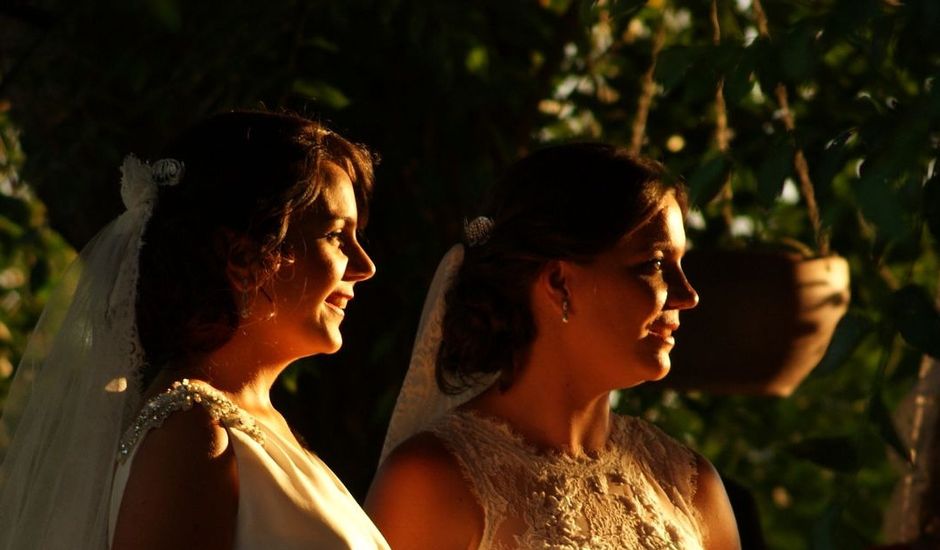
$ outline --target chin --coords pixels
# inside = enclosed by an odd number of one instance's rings
[[[629,379],[621,381],[623,383],[617,388],[622,389],[635,387],[647,382],[653,382],[663,379],[670,371],[670,363],[667,356],[664,362],[661,357],[656,357],[652,358],[648,356],[641,361],[633,363],[632,366],[628,367]]]
[[[650,381],[657,381],[661,380],[666,377],[669,373],[671,369],[667,364],[665,367],[660,369],[658,373],[657,373],[648,380]]]
[[[343,342],[341,337],[330,339],[322,353],[327,354],[334,354],[340,350],[342,346]]]
[[[646,373],[646,381],[657,381],[662,379],[667,376],[671,369],[671,361],[668,354],[663,354],[649,360],[645,369]]]
[[[343,342],[342,336],[337,333],[317,331],[317,333],[305,335],[305,352],[303,356],[306,357],[323,354],[333,354],[341,349]]]

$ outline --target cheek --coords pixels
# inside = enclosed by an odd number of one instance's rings
[[[323,250],[317,250],[309,257],[305,263],[305,272],[311,280],[330,281],[341,278],[346,265],[347,258],[341,251],[326,248]]]
[[[282,297],[295,304],[321,300],[334,290],[336,282],[342,278],[342,261],[324,256],[318,255],[299,260],[290,268],[293,272],[285,275],[286,280],[281,281]]]
[[[656,284],[646,281],[639,281],[627,286],[627,289],[623,293],[623,300],[618,304],[620,308],[634,318],[644,320],[657,316],[664,306],[666,299],[666,293],[665,288],[659,288]]]
[[[589,315],[595,316],[600,325],[594,328],[619,340],[625,338],[632,339],[641,335],[649,323],[659,312],[664,298],[648,285],[640,285],[633,281],[629,285],[620,280],[617,284],[598,284],[592,299],[594,306],[593,310]]]

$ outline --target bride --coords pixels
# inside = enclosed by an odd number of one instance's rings
[[[356,238],[366,223],[372,182],[371,154],[315,122],[294,116],[260,112],[232,112],[211,117],[182,136],[163,159],[149,164],[128,156],[122,168],[122,195],[127,209],[85,248],[43,316],[19,368],[2,419],[0,457],[0,548],[140,549],[155,548],[271,548],[386,549],[384,539],[329,468],[301,444],[271,402],[269,392],[281,370],[297,358],[338,351],[342,342],[340,327],[356,284],[371,277],[376,269]]]
[[[574,144],[541,150],[518,162],[497,187],[491,218],[479,218],[467,226],[467,247],[456,246],[441,263],[428,296],[408,374],[394,412],[381,465],[364,506],[393,549],[739,549],[734,517],[722,484],[711,463],[646,422],[610,413],[609,392],[666,376],[682,310],[696,306],[698,297],[680,267],[685,244],[683,220],[687,200],[683,188],[667,184],[659,165],[605,144]]]

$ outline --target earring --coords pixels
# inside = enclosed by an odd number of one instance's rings
[[[561,319],[563,323],[569,323],[569,312],[570,304],[567,296],[564,296],[562,303],[562,317]]]

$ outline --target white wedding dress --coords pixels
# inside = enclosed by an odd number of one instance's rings
[[[112,541],[119,509],[132,464],[140,443],[150,429],[157,429],[171,413],[202,405],[227,431],[238,463],[239,493],[235,546],[237,550],[259,549],[388,550],[387,543],[340,481],[321,460],[292,441],[288,441],[240,408],[221,393],[205,383],[186,380],[148,401],[122,440],[112,490],[108,537]]]
[[[699,550],[703,549],[698,517],[692,502],[696,492],[697,462],[692,452],[647,422],[635,418],[612,415],[611,437],[606,448],[592,456],[573,457],[564,453],[540,452],[530,446],[506,424],[469,411],[456,409],[437,420],[430,428],[457,459],[485,515],[485,524],[479,550],[609,550],[632,549],[655,550]]]

